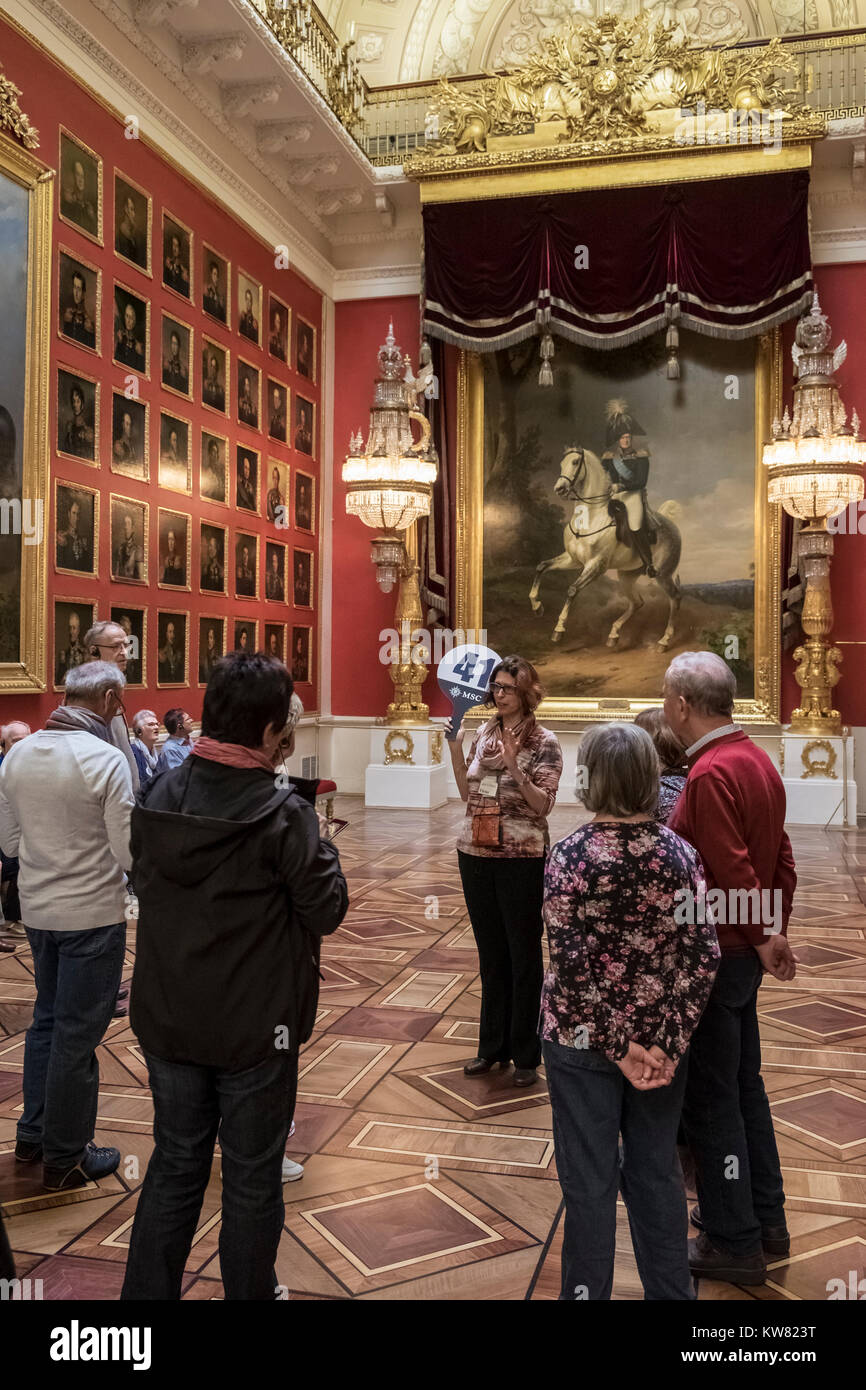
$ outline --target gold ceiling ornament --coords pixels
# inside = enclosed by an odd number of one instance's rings
[[[21,90],[0,71],[0,129],[5,130],[20,141],[26,149],[37,149],[40,143],[38,130],[32,126],[26,114],[21,111],[18,100],[22,94]]]
[[[658,151],[698,144],[714,146],[762,143],[761,116],[774,116],[780,137],[814,138],[825,131],[825,122],[800,100],[798,74],[778,38],[758,48],[691,49],[682,30],[653,20],[643,12],[631,20],[609,14],[547,37],[523,66],[488,75],[472,86],[442,80],[433,98],[426,146],[405,162],[406,171],[417,176],[443,172],[443,166],[488,167],[497,161],[513,165],[515,149],[524,149],[528,160],[551,157],[551,146],[560,146],[556,158],[575,159]]]

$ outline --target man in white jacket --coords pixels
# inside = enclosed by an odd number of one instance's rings
[[[126,871],[130,870],[130,818],[134,800],[129,767],[122,751],[112,745],[109,725],[122,711],[123,674],[115,664],[93,660],[67,672],[66,702],[51,714],[44,729],[12,747],[0,768],[0,844],[5,854],[18,855],[20,903],[34,962],[37,996],[24,1054],[23,1108],[17,1129],[16,1159],[23,1163],[43,1162],[43,1185],[50,1190],[68,1190],[113,1173],[121,1160],[119,1150],[94,1146],[99,1074],[95,1052],[112,1017],[124,959]]]

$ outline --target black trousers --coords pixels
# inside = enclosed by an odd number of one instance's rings
[[[695,1160],[697,1187],[702,1223],[712,1243],[726,1255],[751,1255],[760,1250],[761,1228],[785,1225],[783,1181],[770,1108],[761,1075],[761,1055],[757,1009],[757,996],[763,972],[756,954],[747,957],[723,956],[706,1008],[691,1040],[688,1077],[683,1110],[683,1126]]]
[[[518,1068],[535,1068],[541,1059],[538,1024],[543,973],[542,948],[542,910],[545,860],[541,858],[498,858],[457,853],[464,894],[479,954],[482,995],[478,1056],[493,1061],[513,1061]]]

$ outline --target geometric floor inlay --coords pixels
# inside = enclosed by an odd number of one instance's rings
[[[866,1097],[854,1096],[830,1086],[804,1094],[771,1102],[771,1110],[775,1119],[808,1136],[819,1139],[840,1151],[851,1151],[856,1149],[866,1152]]]
[[[762,1016],[768,1020],[784,1024],[798,1031],[825,1039],[835,1039],[866,1031],[866,1010],[825,1001],[810,1000],[802,1003],[787,1006],[761,1009]]]

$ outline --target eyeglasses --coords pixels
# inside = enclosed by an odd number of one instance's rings
[[[99,650],[126,651],[128,643],[128,639],[124,638],[125,639],[108,644],[97,644]]]
[[[492,684],[490,688],[491,692],[495,694],[501,694],[515,692],[517,688],[516,685],[506,685],[498,682]]]

